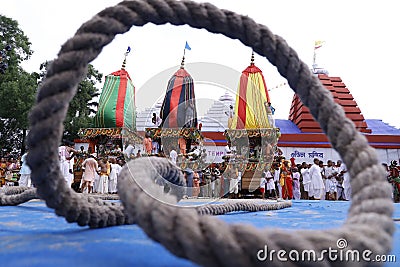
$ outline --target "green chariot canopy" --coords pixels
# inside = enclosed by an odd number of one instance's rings
[[[129,130],[136,131],[136,121],[135,92],[135,88],[129,75],[124,67],[120,70],[112,73],[106,76],[105,81],[99,101],[99,105],[98,110],[94,119],[94,128],[128,128]]]

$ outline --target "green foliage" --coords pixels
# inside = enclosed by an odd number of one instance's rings
[[[90,64],[89,63],[87,74],[84,80],[82,80],[78,86],[76,94],[70,103],[65,122],[64,123],[65,130],[64,133],[64,138],[71,141],[80,137],[77,134],[80,128],[85,128],[92,127],[93,123],[93,118],[96,113],[98,102],[93,98],[97,98],[99,95],[99,91],[96,87],[96,83],[101,83],[103,75]]]
[[[70,103],[69,107],[64,124],[64,134],[63,139],[71,141],[80,137],[77,134],[80,128],[87,128],[92,127],[93,123],[93,117],[95,114],[97,109],[98,103],[96,99],[99,95],[99,89],[95,86],[99,83],[101,83],[103,75],[90,64],[89,63],[87,74],[85,78],[79,83],[76,94]],[[38,75],[41,77],[44,77],[48,67],[51,62],[42,63],[40,68],[42,72]]]
[[[28,114],[33,105],[35,98],[37,84],[36,75],[34,74],[30,74],[24,71],[20,71],[19,73],[14,74],[13,80],[5,80],[0,83],[0,99],[1,103],[0,108],[0,117],[6,119],[15,119],[17,122],[17,127],[21,129],[28,129]]]
[[[0,75],[0,146],[3,151],[9,151],[19,149],[23,149],[23,145],[26,131],[28,128],[28,114],[34,102],[36,92],[38,75],[35,73],[30,74],[23,70],[20,64],[25,60],[29,59],[33,52],[30,48],[31,44],[28,38],[19,27],[18,22],[4,16],[0,15],[0,51],[7,45],[11,45],[12,49],[7,52],[7,58],[2,60],[7,60],[8,67],[5,73]]]
[[[24,60],[28,60],[33,53],[33,52],[30,48],[31,44],[28,38],[20,28],[18,22],[10,18],[0,15],[0,50],[4,49],[7,44],[12,46],[12,50],[7,53],[9,57],[8,63],[9,67],[9,73],[12,73],[21,69],[20,65]]]
[[[21,144],[21,131],[17,128],[16,123],[17,121],[14,119],[6,119],[0,118],[0,149],[1,147],[0,156],[4,156],[2,155],[8,152],[14,152],[18,150],[15,148],[19,148]]]
[[[29,126],[28,119],[28,115],[34,103],[38,87],[45,76],[49,62],[41,64],[40,69],[40,73],[28,73],[22,69],[21,64],[23,61],[29,59],[33,52],[30,48],[31,44],[28,38],[20,28],[17,21],[0,15],[0,50],[4,49],[7,45],[11,45],[12,49],[7,52],[7,59],[8,67],[5,74],[0,74],[0,153],[7,151],[9,152],[21,149],[23,154],[25,136]],[[97,103],[95,100],[99,95],[99,91],[96,87],[97,83],[100,83],[103,75],[98,72],[92,65],[89,65],[87,75],[83,81],[79,84],[76,95],[71,102],[69,108],[64,124],[65,129],[63,138],[72,141],[78,137],[77,134],[80,128],[92,127],[92,121],[96,111]]]

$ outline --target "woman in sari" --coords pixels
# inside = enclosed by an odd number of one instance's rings
[[[289,161],[284,161],[281,168],[280,175],[280,181],[282,188],[282,198],[285,199],[289,199],[289,200],[293,199],[293,185],[292,174],[291,174]]]

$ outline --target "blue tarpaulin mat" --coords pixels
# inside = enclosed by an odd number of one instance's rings
[[[33,200],[18,206],[10,206],[0,207],[0,266],[11,266],[15,267],[30,266],[69,266],[172,266],[198,266],[191,262],[177,257],[172,254],[161,245],[153,241],[136,225],[128,225],[97,229],[79,226],[75,223],[67,223],[63,217],[59,217],[40,200]],[[277,227],[290,230],[301,229],[327,229],[339,227],[345,220],[350,203],[341,201],[313,201],[299,200],[294,202],[292,207],[280,210],[256,212],[236,212],[225,215],[217,216],[222,220],[231,223],[251,224],[258,228],[271,227]],[[393,248],[390,254],[396,256],[396,262],[387,263],[383,266],[400,266],[400,222],[396,222],[396,229]],[[400,204],[395,204],[394,218],[400,218]],[[185,204],[191,204],[189,199]],[[199,204],[197,201],[192,204]]]

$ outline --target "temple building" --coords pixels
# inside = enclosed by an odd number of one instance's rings
[[[308,108],[304,106],[297,95],[294,95],[291,106],[288,120],[276,120],[277,125],[281,130],[282,135],[279,141],[278,145],[286,156],[295,158],[297,162],[303,161],[310,162],[311,158],[316,157],[326,162],[327,159],[337,160],[340,158],[336,151],[331,148],[331,145],[317,122],[313,118]],[[379,158],[382,163],[386,163],[400,158],[400,129],[391,126],[378,119],[365,119],[356,101],[340,77],[332,77],[325,73],[321,74],[317,73],[319,79],[327,90],[332,93],[335,102],[342,106],[346,115],[354,124],[357,130],[361,132],[367,139],[370,145],[376,149]]]

